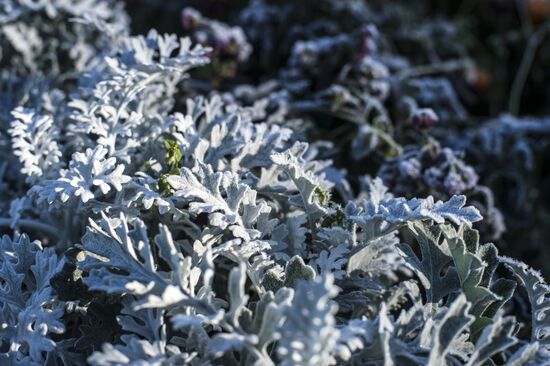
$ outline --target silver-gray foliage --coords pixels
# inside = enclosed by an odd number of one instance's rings
[[[540,275],[523,264],[498,255],[495,245],[481,243],[473,224],[483,219],[479,211],[460,194],[447,199],[395,197],[378,178],[370,179],[355,196],[343,172],[334,180],[335,168],[324,152],[331,144],[305,142],[297,131],[304,126],[280,110],[273,116],[267,99],[245,106],[218,93],[188,96],[179,89],[191,70],[208,63],[210,49],[174,35],[162,35],[153,30],[146,36],[129,36],[124,13],[106,0],[37,1],[9,0],[0,5],[0,46],[13,52],[9,73],[24,94],[0,117],[1,169],[10,169],[10,175],[0,174],[0,188],[6,204],[0,205],[0,226],[15,233],[0,240],[0,363],[14,365],[184,365],[495,365],[536,365],[550,357],[549,288]],[[522,323],[508,309],[517,287],[526,293],[532,316],[530,340],[519,333]],[[49,72],[49,79],[38,98],[29,96],[21,72]],[[62,21],[60,51],[42,38],[52,36],[52,21]],[[51,62],[52,71],[43,66],[48,56],[59,56],[63,51],[71,55],[71,65]],[[54,92],[70,74],[75,86]],[[380,78],[387,76],[385,66],[372,59]],[[362,139],[374,138],[371,130],[364,128]],[[334,198],[345,190],[346,200]],[[519,279],[514,282],[506,267]]]

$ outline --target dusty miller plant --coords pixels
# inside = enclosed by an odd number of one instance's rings
[[[2,43],[2,52],[22,52],[23,66],[37,66],[59,90],[60,95],[46,86],[35,100],[24,90],[1,126],[0,185],[3,189],[0,226],[7,233],[0,241],[0,360],[11,365],[419,365],[540,365],[548,361],[550,349],[549,288],[540,274],[519,261],[500,255],[495,244],[483,242],[473,225],[483,220],[480,210],[468,202],[466,194],[477,184],[477,175],[449,149],[437,149],[435,161],[420,165],[425,150],[404,149],[394,141],[392,126],[384,104],[388,94],[388,68],[366,50],[360,63],[346,66],[337,79],[340,84],[349,83],[358,74],[370,80],[346,88],[336,85],[312,94],[309,102],[299,106],[289,96],[269,94],[244,103],[237,89],[233,98],[221,91],[183,93],[180,89],[191,73],[209,63],[213,49],[174,35],[151,31],[146,35],[130,36],[125,24],[111,23],[122,10],[109,11],[105,1],[12,1],[2,4],[1,32],[25,23],[30,35],[43,33],[42,21],[11,24],[22,17],[40,15],[54,20],[68,12],[80,37],[87,28],[104,35],[89,45],[93,56],[57,73],[43,68],[37,54]],[[387,154],[388,160],[381,170],[382,178],[364,176],[353,185],[329,158],[335,147],[329,142],[304,140],[306,122],[289,115],[289,108],[308,108],[314,102],[345,119],[375,116],[359,128],[351,150]],[[358,39],[335,36],[295,44],[289,68],[299,75],[332,50],[347,54]],[[193,27],[239,36],[235,46],[250,47],[241,32],[187,10],[183,14]],[[394,189],[406,187],[396,178],[419,179],[438,196],[417,197]],[[351,1],[329,3],[338,13],[363,8]],[[64,85],[64,72],[76,72],[74,85]],[[521,305],[530,308],[529,320],[513,309]],[[374,28],[363,29],[360,37],[378,37]],[[241,94],[254,93],[254,86],[241,87]],[[14,83],[26,83],[13,71]],[[52,103],[53,92],[63,103]],[[313,70],[319,78],[323,68]]]

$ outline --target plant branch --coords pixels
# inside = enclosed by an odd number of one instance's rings
[[[529,74],[536,55],[538,45],[543,41],[550,32],[550,21],[546,21],[536,32],[531,35],[527,44],[519,67],[512,85],[509,99],[508,110],[510,114],[517,116],[520,110],[521,99],[526,81]]]

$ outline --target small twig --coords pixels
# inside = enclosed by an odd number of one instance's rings
[[[426,65],[422,65],[415,67],[410,68],[401,72],[396,76],[401,80],[429,75],[434,74],[454,72],[454,71],[466,69],[472,66],[472,61],[469,59],[461,59],[459,60],[454,60]]]
[[[538,45],[543,41],[550,32],[550,20],[541,26],[536,32],[531,35],[527,44],[519,67],[513,82],[510,94],[508,109],[509,113],[515,116],[518,115],[524,88],[526,82],[536,55]]]
[[[515,3],[517,12],[519,17],[522,24],[522,28],[524,32],[530,32],[532,29],[533,24],[532,23],[527,7],[527,2],[523,0],[516,0]]]

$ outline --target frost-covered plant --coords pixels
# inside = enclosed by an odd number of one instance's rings
[[[487,121],[481,125],[464,131],[457,139],[471,161],[474,168],[479,172],[481,183],[491,188],[495,197],[501,197],[497,202],[504,216],[508,232],[505,238],[507,242],[513,242],[522,238],[526,244],[520,247],[511,246],[515,256],[522,256],[526,253],[538,249],[538,242],[546,236],[548,225],[545,217],[549,210],[547,205],[549,192],[545,183],[539,186],[538,182],[546,182],[548,178],[548,171],[546,167],[550,151],[550,121],[546,118],[518,118],[508,115],[503,115],[497,118]],[[535,262],[545,269],[546,251],[541,251]],[[529,193],[534,191],[538,194]]]
[[[25,364],[40,365],[45,363],[47,359],[52,359],[56,357],[57,345],[55,340],[55,334],[61,334],[66,330],[62,321],[63,307],[55,298],[50,282],[53,277],[61,268],[63,260],[58,259],[53,248],[43,248],[39,242],[30,242],[28,235],[16,235],[13,239],[6,235],[1,238],[0,274],[1,282],[0,295],[1,303],[2,333],[1,331],[2,350],[0,357],[6,364]],[[62,352],[60,348],[59,357],[63,358]]]
[[[36,115],[34,111],[18,108],[13,111],[14,120],[9,131],[11,136],[13,152],[19,159],[22,165],[21,172],[27,176],[27,181],[34,183],[43,176],[47,176],[59,166],[61,154],[57,141],[59,133],[54,126],[52,116],[43,115],[45,116]]]
[[[245,63],[249,58],[252,51],[252,47],[248,42],[245,34],[241,28],[237,26],[230,26],[221,22],[203,17],[200,12],[192,8],[184,8],[181,13],[181,22],[184,29],[191,37],[193,41],[204,46],[211,47],[212,51],[211,57],[212,59],[213,82],[217,83],[222,80],[234,77],[239,66]]]
[[[438,142],[430,139],[425,145],[419,148],[415,146],[405,146],[403,153],[396,157],[388,159],[383,163],[377,173],[392,192],[398,195],[409,197],[414,197],[430,195],[440,198],[450,197],[454,194],[465,194],[481,211],[485,219],[477,225],[484,237],[489,240],[496,240],[500,238],[505,230],[505,224],[501,213],[494,205],[494,197],[491,191],[486,187],[478,184],[479,178],[473,167],[465,163],[458,153],[449,148],[442,148]]]
[[[100,145],[93,150],[87,149],[85,153],[75,153],[69,165],[69,169],[61,172],[61,177],[56,180],[46,180],[39,185],[37,185],[30,190],[30,194],[36,192],[38,195],[38,202],[47,201],[50,205],[57,199],[62,202],[66,202],[73,197],[78,197],[84,203],[96,197],[95,186],[104,195],[108,193],[113,186],[119,192],[122,188],[122,184],[129,182],[131,178],[122,174],[124,169],[123,165],[116,165],[116,158],[113,157],[106,159],[107,149]]]
[[[146,35],[130,36],[121,9],[107,9],[104,1],[11,2],[2,4],[6,22],[28,15],[58,19],[70,13],[78,38],[89,47],[91,57],[58,73],[41,64],[40,56],[32,54],[31,78],[43,72],[60,94],[47,85],[35,98],[25,91],[29,84],[16,73],[9,74],[24,92],[8,101],[9,127],[0,119],[0,150],[7,157],[0,162],[0,229],[14,233],[0,239],[0,357],[6,364],[101,365],[539,365],[549,358],[548,287],[541,275],[520,262],[500,255],[496,245],[483,242],[474,226],[484,221],[481,213],[471,195],[478,187],[478,175],[453,149],[440,145],[429,135],[452,116],[461,116],[452,93],[428,99],[442,85],[414,66],[416,58],[396,59],[384,44],[384,35],[371,25],[368,6],[358,1],[307,1],[298,12],[292,2],[251,1],[240,18],[244,31],[206,18],[191,9],[183,10],[183,24],[192,34],[192,39],[151,31]],[[202,66],[229,57],[240,66],[223,75],[229,82],[253,57],[245,33],[256,47],[263,37],[282,37],[284,65],[274,81],[215,90],[219,80],[209,73],[206,86],[200,82]],[[324,118],[342,122],[341,135],[316,137]],[[274,25],[302,15],[310,24],[302,28],[295,24],[285,35],[268,21],[271,14]],[[405,37],[413,43],[446,27],[444,23]],[[322,18],[328,15],[351,16],[350,26]],[[267,42],[259,51],[270,57],[275,51]],[[40,34],[42,23],[30,23],[34,32]],[[1,43],[3,54],[14,50]],[[67,39],[55,34],[63,48]],[[259,70],[278,61],[266,60]],[[0,22],[2,33],[11,27]],[[98,32],[100,40],[87,37]]]
[[[83,0],[75,1],[53,0],[36,1],[18,0],[6,0],[0,8],[0,30],[2,51],[0,55],[0,64],[13,68],[18,71],[26,70],[47,74],[63,74],[77,71],[82,72],[87,64],[94,60],[105,45],[105,41],[99,30],[75,20],[86,17],[105,24],[119,32],[126,29],[128,20],[122,9],[121,4],[108,0]]]

